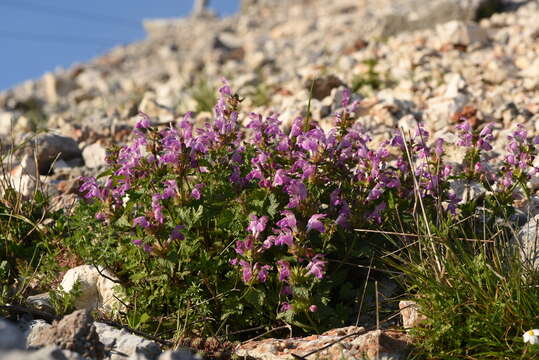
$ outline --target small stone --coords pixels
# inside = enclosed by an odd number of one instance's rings
[[[427,319],[424,315],[419,312],[419,307],[415,301],[399,301],[399,307],[403,323],[403,328],[408,329],[413,328],[418,326]]]
[[[39,294],[27,297],[26,302],[28,305],[37,310],[42,311],[50,312],[54,310],[54,309],[50,301],[50,297],[49,293],[41,293],[43,294]]]
[[[90,168],[97,168],[106,165],[106,160],[105,160],[107,152],[105,147],[103,147],[98,141],[96,143],[89,145],[84,148],[82,152],[82,156],[84,160],[85,165]]]
[[[474,23],[454,20],[438,26],[437,29],[439,44],[440,47],[446,44],[451,44],[467,46],[474,44],[484,44],[488,42],[488,34],[478,25]]]
[[[341,86],[346,86],[340,79],[333,75],[329,75],[324,77],[318,78],[314,80],[314,85],[312,81],[307,81],[305,84],[305,90],[310,91],[312,86],[312,97],[318,100],[322,100],[331,94],[332,89],[337,88]]]

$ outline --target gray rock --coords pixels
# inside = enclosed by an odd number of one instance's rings
[[[0,350],[25,349],[25,343],[23,335],[15,325],[11,323],[6,320],[0,319]]]
[[[159,356],[158,360],[200,360],[203,358],[199,355],[193,354],[191,351],[187,350],[178,350],[174,351],[168,350]]]
[[[24,336],[26,340],[26,346],[29,348],[35,348],[41,346],[41,344],[35,340],[40,338],[40,334],[51,327],[52,325],[43,320],[33,320],[29,322],[22,325],[23,330],[24,332]]]
[[[50,345],[54,344],[63,349],[72,351],[82,355],[82,356],[100,360],[104,358],[104,349],[103,345],[100,341],[90,313],[84,310],[78,310],[58,321],[55,321],[51,326],[36,333],[32,340],[32,347],[37,347]]]
[[[111,350],[110,360],[124,360],[129,357],[139,354],[150,360],[155,360],[161,353],[161,347],[156,343],[139,336],[131,334],[124,329],[120,330],[106,324],[98,322],[95,322],[95,327],[101,341],[107,349]]]
[[[539,215],[534,215],[527,223],[522,226],[518,232],[517,241],[518,250],[522,261],[527,267],[536,271],[539,271],[539,236],[538,238],[539,230]]]
[[[66,161],[81,157],[82,155],[77,143],[75,140],[69,137],[49,133],[36,136],[37,137],[30,142],[30,149],[36,149],[36,156],[39,173],[46,176],[49,172],[54,161],[62,159]]]
[[[55,346],[48,346],[36,351],[27,351],[19,350],[2,353],[0,350],[0,359],[5,360],[82,360],[83,358],[79,356],[72,356],[68,357],[61,349]]]

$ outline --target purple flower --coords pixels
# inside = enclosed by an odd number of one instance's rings
[[[300,180],[292,179],[286,188],[286,192],[290,195],[290,200],[287,206],[289,208],[294,208],[298,206],[301,201],[307,198],[307,190],[304,184]]]
[[[317,306],[313,304],[313,305],[310,306],[309,309],[310,312],[314,313],[318,311],[318,307]]]
[[[264,241],[262,245],[263,249],[267,249],[271,248],[274,244],[276,237],[277,236],[272,235],[270,236],[268,236]]]
[[[152,201],[151,206],[152,204],[153,215],[156,221],[161,224],[164,222],[163,207],[161,203],[160,202],[161,198],[161,194],[154,194],[152,197]]]
[[[143,250],[148,253],[151,253],[152,250],[152,246],[148,244],[144,244],[143,246]]]
[[[82,192],[87,192],[84,196],[84,198],[88,199],[93,198],[101,198],[102,193],[100,189],[96,179],[93,177],[81,177],[80,179],[84,183],[80,186],[79,190],[82,194]]]
[[[404,146],[404,141],[401,135],[395,135],[391,140],[390,145],[394,147],[400,147]]]
[[[258,273],[257,277],[260,282],[265,283],[267,279],[268,275],[268,272],[271,268],[272,267],[268,265],[260,266],[260,264],[256,263],[255,265],[255,269],[258,270]]]
[[[145,228],[149,228],[151,225],[148,221],[145,216],[141,216],[136,218],[133,220],[134,225],[136,225]]]
[[[435,142],[434,150],[435,154],[439,157],[443,154],[444,150],[443,148],[444,142],[445,141],[441,138],[438,138]]]
[[[253,275],[252,272],[252,268],[250,264],[246,261],[244,260],[240,260],[240,264],[242,267],[242,278],[244,282],[245,283],[249,283],[251,280]]]
[[[250,215],[251,220],[247,229],[249,231],[256,237],[262,232],[263,232],[269,219],[267,216],[263,216],[259,218],[254,214]]]
[[[372,201],[377,199],[382,195],[383,191],[383,190],[380,184],[376,184],[374,188],[370,191],[366,199],[366,201]]]
[[[262,172],[259,167],[255,167],[253,170],[246,175],[246,180],[250,180],[249,181],[253,179],[263,180],[264,178]]]
[[[286,171],[282,169],[278,169],[275,174],[274,180],[273,182],[273,186],[287,185],[289,183],[290,179],[286,174]]]
[[[277,262],[279,274],[279,281],[285,281],[289,278],[291,273],[290,270],[290,266],[289,262],[282,260],[277,261]]]
[[[518,140],[521,142],[522,142],[526,141],[527,137],[527,132],[525,128],[522,124],[518,124],[517,127],[518,128],[514,131],[513,132],[513,136]]]
[[[350,103],[350,90],[347,88],[345,88],[342,95],[343,99],[342,97],[341,106],[343,107],[347,107]]]
[[[248,236],[244,241],[240,240],[236,241],[236,246],[235,250],[238,254],[242,255],[247,251],[252,250],[254,245],[252,236]]]
[[[163,183],[165,184],[165,188],[163,193],[161,197],[163,200],[174,197],[176,196],[178,188],[175,180],[167,180]]]
[[[325,228],[324,224],[319,220],[328,216],[325,214],[313,214],[308,221],[307,226],[307,231],[309,231],[312,229],[319,231],[320,233],[324,233],[325,232]]]
[[[293,239],[292,232],[288,229],[284,229],[278,233],[278,235],[275,239],[275,245],[283,245],[292,246],[293,244]]]
[[[150,126],[150,119],[148,115],[142,112],[139,112],[139,116],[141,116],[141,119],[136,123],[135,128],[138,129],[148,129]]]
[[[386,203],[385,202],[381,202],[383,203],[378,204],[372,212],[368,215],[368,219],[370,220],[374,220],[379,224],[381,224],[382,220],[381,215],[383,211],[384,211],[386,207]]]
[[[293,212],[288,210],[286,210],[281,212],[281,215],[284,215],[284,217],[275,224],[281,229],[288,228],[295,231],[297,223],[295,216]]]
[[[290,133],[290,137],[293,138],[298,137],[303,131],[303,118],[299,117],[297,117],[294,121],[292,125]]]
[[[191,193],[191,195],[194,199],[199,200],[201,197],[201,190],[204,186],[204,184],[196,184],[192,190]]]
[[[350,216],[350,208],[347,202],[345,200],[340,210],[337,218],[335,222],[339,225],[346,228],[350,225],[349,224],[348,220]]]
[[[312,258],[310,262],[307,266],[308,274],[312,274],[313,275],[319,279],[323,278],[325,266],[326,262],[323,260],[323,256],[321,254],[317,254]]]
[[[142,242],[142,240],[140,239],[134,239],[132,242],[133,244],[137,246],[141,246]]]
[[[330,193],[330,205],[333,206],[338,206],[341,202],[341,198],[340,189],[336,189]]]
[[[106,219],[106,214],[103,212],[97,212],[95,215],[95,219],[101,221],[107,220]]]
[[[281,305],[280,312],[284,312],[288,311],[292,309],[292,305],[287,302],[283,302]]]
[[[177,225],[172,231],[169,237],[172,240],[184,240],[185,238],[185,237],[181,232],[181,230],[185,227],[182,225]]]
[[[285,295],[292,295],[293,293],[291,286],[287,285],[284,285],[281,290],[280,293],[280,294]]]

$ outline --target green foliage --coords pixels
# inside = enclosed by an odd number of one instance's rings
[[[262,82],[261,82],[256,85],[252,87],[251,91],[247,93],[248,98],[252,99],[252,104],[257,107],[267,106],[270,103],[272,95],[272,91],[271,87]]]
[[[42,222],[47,212],[48,201],[44,195],[39,191],[35,193],[32,199],[26,200],[13,189],[8,187],[3,192],[3,196],[0,200],[0,241],[0,259],[1,269],[3,276],[1,277],[3,285],[13,284],[21,274],[21,270],[37,266],[38,259],[35,255],[43,250],[43,240],[45,235],[40,228],[40,222]]]
[[[81,283],[77,280],[74,285],[72,291],[66,292],[60,289],[48,291],[49,295],[50,302],[54,310],[57,315],[69,314],[75,310],[75,302],[77,298],[81,295]]]
[[[191,91],[191,95],[197,104],[195,111],[198,112],[212,112],[215,105],[217,101],[215,94],[215,88],[213,87],[208,79],[199,78],[195,82],[193,87]]]
[[[514,210],[510,198],[490,193],[479,201],[471,202],[462,207],[462,220],[455,226],[454,219],[429,215],[429,233],[420,217],[416,219],[419,241],[405,248],[389,262],[391,267],[401,270],[405,276],[400,278],[405,288],[409,290],[408,296],[414,299],[427,319],[411,332],[415,339],[414,359],[534,359],[539,356],[539,348],[523,344],[522,335],[526,331],[537,327],[537,318],[539,311],[539,295],[536,270],[528,268],[521,262],[515,238],[515,230],[508,219]],[[487,209],[489,215],[485,217],[478,209]]]
[[[378,65],[378,60],[373,58],[374,59],[367,59],[362,62],[367,68],[366,72],[360,74],[356,74],[353,78],[351,84],[351,88],[352,92],[365,92],[369,93],[389,86],[394,85],[395,81],[389,78],[387,74],[380,74],[376,69],[377,63]]]

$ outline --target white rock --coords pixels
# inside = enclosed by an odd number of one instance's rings
[[[398,127],[403,130],[404,134],[408,135],[409,133],[414,134],[418,127],[418,123],[416,119],[413,115],[409,114],[402,117],[398,120]]]
[[[123,305],[119,300],[114,297],[122,298],[121,293],[113,288],[119,285],[106,278],[117,279],[114,275],[107,270],[102,268],[97,269],[94,265],[81,265],[67,271],[59,285],[59,289],[66,292],[71,292],[78,281],[80,284],[80,294],[75,301],[75,307],[78,309],[99,309],[108,313],[114,311],[123,309]]]
[[[452,115],[463,108],[468,102],[468,97],[463,94],[458,94],[457,96],[450,98],[444,96],[431,98],[427,103],[427,109],[423,112],[424,116],[432,130],[436,131],[447,126]]]
[[[487,190],[485,189],[483,185],[477,182],[472,182],[470,183],[466,181],[458,179],[459,180],[450,180],[450,188],[454,193],[457,197],[461,199],[459,204],[463,204],[476,199],[480,197],[481,195],[485,194]]]
[[[0,114],[0,135],[5,136],[9,136],[12,131],[12,127],[15,123],[14,116],[14,113],[1,111]]]
[[[437,26],[438,39],[439,43],[438,46],[449,44],[469,45],[474,44],[484,44],[488,42],[488,34],[481,27],[474,23],[469,22],[469,23],[454,20]]]
[[[86,167],[95,168],[106,165],[105,156],[106,158],[106,149],[98,142],[87,146],[83,149],[82,154]]]
[[[466,82],[459,73],[455,73],[445,77],[449,80],[448,81],[445,92],[444,96],[448,98],[452,98],[457,97],[466,86]]]
[[[29,197],[35,192],[38,181],[37,177],[31,174],[31,165],[27,168],[24,163],[14,168],[10,173],[8,178],[10,186],[24,197],[27,198]],[[3,188],[0,188],[0,194],[4,193],[3,192]],[[31,162],[26,163],[31,164]]]

